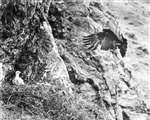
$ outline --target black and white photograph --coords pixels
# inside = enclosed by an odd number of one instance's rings
[[[0,120],[150,120],[150,0],[0,0]]]

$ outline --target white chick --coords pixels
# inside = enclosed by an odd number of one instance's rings
[[[20,71],[16,71],[16,73],[14,74],[16,74],[14,79],[13,82],[15,85],[24,85],[25,84],[22,78],[19,77],[21,76],[19,76],[21,72]]]

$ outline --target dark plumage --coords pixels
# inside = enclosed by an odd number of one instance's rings
[[[123,120],[132,120],[130,118],[126,112],[122,111]]]
[[[122,41],[120,46],[118,46],[119,49],[122,56],[123,58],[126,54],[127,48],[127,39],[125,39],[122,35],[121,38],[122,36]]]
[[[121,39],[118,38],[116,34],[109,29],[103,29],[103,31],[95,34],[87,35],[89,36],[84,36],[83,41],[84,45],[87,49],[94,50],[98,47],[99,43],[101,45],[101,49],[104,50],[110,50],[108,49],[116,50],[114,49],[119,48],[121,56],[124,57],[126,53],[127,49],[127,39],[124,38],[122,34],[121,37]]]

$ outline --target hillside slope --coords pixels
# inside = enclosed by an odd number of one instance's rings
[[[22,0],[22,4],[18,3],[12,5],[17,8],[12,12],[10,9],[4,8],[7,11],[3,15],[2,24],[0,28],[1,32],[0,39],[1,48],[0,55],[1,59],[0,60],[2,65],[0,69],[5,78],[0,80],[1,85],[0,100],[0,120],[148,120],[150,115],[149,76],[150,69],[149,50],[149,24],[150,12],[148,9],[149,4],[145,1],[118,1],[113,0],[109,1],[89,0],[59,0],[51,2],[48,0],[41,4],[34,3],[32,4],[26,4],[26,2]],[[102,32],[105,27],[113,31],[119,39],[121,34],[127,41],[127,51],[124,58],[120,55],[119,49],[107,50],[102,50],[100,42],[95,40],[95,38],[87,37],[88,44],[85,45],[84,38],[86,36],[97,33]],[[18,85],[13,83],[16,71],[20,71],[21,73],[20,77],[24,80],[25,85]],[[16,9],[19,14],[13,14]],[[6,28],[10,26],[10,30]],[[11,19],[9,15],[12,15]],[[16,7],[15,5],[20,5]]]

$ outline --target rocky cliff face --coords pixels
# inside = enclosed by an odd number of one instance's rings
[[[6,120],[10,118],[16,119],[35,120],[33,119],[54,120],[139,120],[147,120],[150,114],[148,101],[149,85],[148,87],[149,61],[149,51],[147,46],[148,40],[148,33],[146,30],[146,26],[148,23],[149,12],[147,12],[145,3],[139,1],[135,2],[118,2],[112,1],[106,2],[94,0],[62,0],[50,2],[48,0],[41,4],[35,4],[27,6],[22,6],[23,9],[16,9],[21,12],[17,16],[10,14],[15,18],[8,21],[7,11],[3,15],[1,31],[2,31],[1,41],[1,62],[3,63],[4,79],[2,79],[1,96],[2,106],[0,117],[2,120]],[[87,44],[85,44],[84,37],[102,32],[104,28],[110,29],[120,40],[122,35],[127,41],[127,51],[124,58],[122,57],[118,48],[110,50],[102,50],[101,44],[97,38],[98,37],[87,37]],[[21,86],[12,84],[15,71],[21,71],[21,78],[24,79],[25,85]],[[22,15],[27,12],[27,10],[33,14],[27,13],[22,22]],[[6,24],[15,32],[8,31]],[[20,112],[20,108],[24,110],[24,113]],[[18,22],[20,27],[16,27],[16,26]],[[23,31],[18,33],[17,31]],[[18,115],[13,115],[14,113]]]

